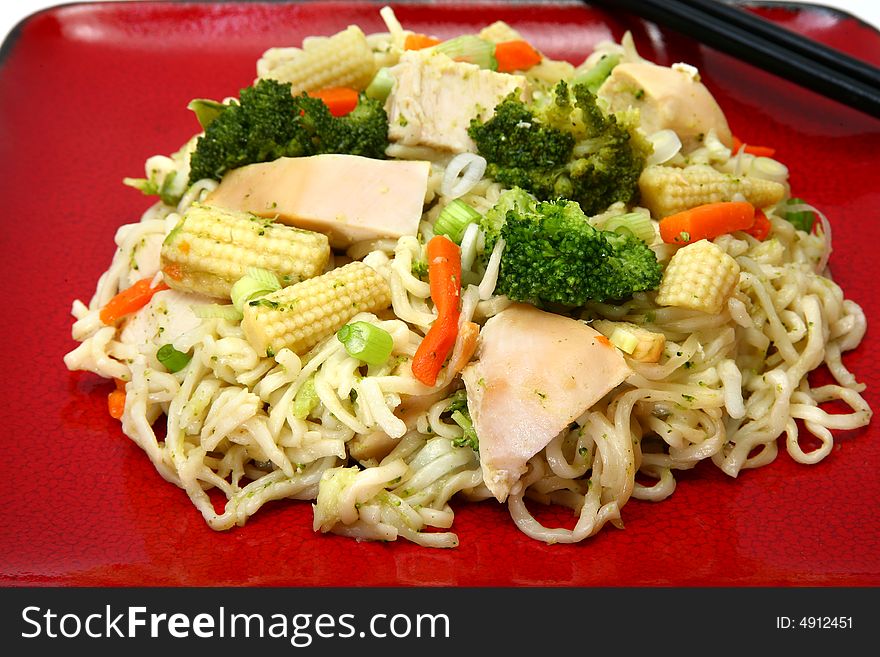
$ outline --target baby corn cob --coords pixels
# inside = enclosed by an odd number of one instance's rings
[[[700,240],[681,248],[673,255],[663,274],[656,299],[657,305],[687,308],[713,314],[718,314],[738,283],[740,268],[735,259],[726,253],[717,245],[707,240]]]
[[[246,213],[227,210],[194,203],[181,220],[166,238],[161,248],[161,265],[165,281],[171,288],[221,298],[229,298],[232,286],[251,267],[265,269],[276,275],[284,286],[318,275],[326,267],[330,253],[328,238],[322,234],[294,228]]]
[[[317,277],[283,288],[245,306],[242,327],[248,340],[258,353],[278,353],[284,346],[301,355],[341,328],[355,315],[362,312],[379,312],[391,304],[391,290],[385,279],[367,264],[355,261]]]
[[[740,194],[750,203],[758,208],[764,208],[775,204],[782,200],[785,194],[785,187],[780,183],[749,176],[737,176],[719,171],[708,165],[693,165],[683,168],[660,165],[646,167],[639,178],[642,205],[648,208],[654,217],[659,219],[703,204],[733,200],[735,194]]]
[[[274,79],[280,82],[291,82],[293,94],[331,87],[352,87],[359,90],[366,89],[377,71],[373,53],[362,30],[354,25],[330,37],[315,37],[305,40],[302,48],[274,48],[267,50],[257,64],[258,77]]]

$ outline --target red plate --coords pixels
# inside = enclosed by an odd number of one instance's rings
[[[0,281],[8,314],[2,347],[6,370],[3,454],[6,498],[0,509],[0,583],[11,585],[527,585],[651,586],[880,585],[880,533],[877,516],[880,428],[838,434],[837,448],[818,466],[797,465],[783,452],[772,465],[730,479],[708,463],[680,476],[677,492],[662,504],[632,501],[624,508],[625,531],[609,527],[583,544],[548,546],[528,539],[516,529],[503,505],[457,503],[455,528],[462,546],[448,551],[422,549],[404,541],[379,545],[312,533],[310,504],[284,501],[266,506],[244,526],[222,534],[210,530],[182,491],[162,480],[146,457],[106,413],[108,383],[88,374],[67,372],[61,358],[71,348],[69,307],[74,298],[88,299],[112,255],[115,227],[136,220],[151,201],[120,184],[124,176],[140,176],[146,156],[174,151],[199,128],[185,104],[194,97],[222,98],[253,82],[257,57],[269,46],[296,45],[308,34],[330,34],[356,22],[367,32],[383,30],[376,4],[113,3],[66,5],[37,14],[21,24],[4,45],[0,65],[0,159],[4,222]],[[508,21],[547,54],[579,63],[597,41],[632,31],[642,54],[663,64],[687,61],[697,66],[743,140],[777,147],[777,156],[790,166],[794,191],[825,210],[834,226],[833,272],[849,297],[863,305],[871,325],[864,344],[846,360],[868,387],[866,397],[877,408],[880,307],[875,289],[880,272],[880,190],[876,181],[880,123],[681,37],[628,17],[573,4],[558,6],[433,4],[401,6],[396,14],[408,28],[447,37],[501,19]],[[850,16],[809,6],[784,5],[760,14],[880,65],[880,34]]]

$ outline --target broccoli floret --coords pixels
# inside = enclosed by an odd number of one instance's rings
[[[361,94],[357,105],[353,111],[342,117],[333,117],[327,110],[325,117],[324,129],[316,129],[319,136],[318,153],[342,153],[378,159],[383,159],[388,145],[388,124],[387,115],[381,102]]]
[[[605,115],[586,85],[577,85],[572,88],[560,81],[552,94],[543,104],[530,107],[515,97],[509,97],[496,107],[495,114],[485,124],[474,119],[468,131],[488,163],[487,174],[507,186],[517,186],[527,190],[542,200],[565,198],[577,201],[586,213],[595,215],[619,200],[628,203],[636,197],[638,190],[638,178],[651,151],[651,145],[636,133],[632,127],[613,114]]]
[[[518,99],[516,93],[512,93],[496,107],[493,116],[486,124],[481,124],[478,119],[474,119],[468,132],[478,145],[480,153],[491,163],[501,163],[508,168],[519,168],[526,169],[554,167],[568,160],[574,145],[574,137],[570,134],[537,122],[536,118],[527,106]]]
[[[483,221],[488,251],[501,236],[505,243],[496,290],[514,300],[538,304],[551,303],[569,306],[581,306],[590,301],[620,300],[636,292],[656,288],[660,281],[661,269],[654,253],[644,242],[633,236],[598,230],[589,224],[587,217],[576,202],[563,199],[552,201],[523,200],[522,190],[512,190],[501,195],[499,206],[507,208],[500,229],[494,208]]]
[[[355,110],[343,117],[333,117],[322,100],[304,94],[292,96],[290,84],[264,79],[252,86],[241,90],[239,101],[226,106],[212,119],[199,139],[191,159],[189,183],[203,178],[220,179],[226,171],[253,163],[271,161],[280,157],[294,157],[328,153],[343,153],[383,159],[387,141],[387,116],[381,104],[362,95]]]
[[[467,407],[467,397],[466,390],[460,389],[450,398],[450,402],[444,411],[451,413],[451,419],[463,429],[463,435],[459,438],[452,439],[453,446],[458,447],[469,447],[475,451],[479,451],[479,440],[473,425],[472,420]]]

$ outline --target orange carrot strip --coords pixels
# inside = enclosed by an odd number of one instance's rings
[[[432,238],[427,245],[427,254],[429,281],[431,296],[440,316],[453,314],[458,315],[461,290],[461,266],[460,247],[447,237],[443,235],[439,235]]]
[[[412,361],[411,368],[415,378],[426,385],[433,386],[436,382],[437,377],[447,357],[453,348],[457,337],[458,323],[457,318],[451,317],[439,317],[432,325],[425,337],[420,344]]]
[[[444,362],[455,344],[459,328],[458,324],[460,313],[459,304],[461,292],[461,267],[460,248],[445,236],[439,235],[432,238],[427,246],[428,273],[432,299],[438,312],[438,316],[416,351],[411,366],[414,377],[426,385],[433,386]]]
[[[744,231],[759,241],[764,241],[770,233],[772,227],[770,221],[760,209],[756,209],[754,222],[752,226]]]
[[[500,72],[508,72],[528,70],[541,62],[542,56],[527,42],[523,40],[513,40],[511,41],[497,43],[495,47],[495,56],[497,63],[497,70]]]
[[[308,92],[309,97],[317,98],[321,100],[326,104],[332,115],[336,117],[345,116],[356,108],[359,98],[359,92],[353,88],[345,87],[330,87],[320,90]]]
[[[155,287],[151,287],[153,276],[139,280],[133,285],[117,294],[100,310],[99,316],[102,322],[107,325],[113,324],[121,318],[138,310],[147,304],[155,293],[169,288],[164,282],[160,283]]]
[[[125,382],[120,379],[114,379],[116,384],[116,389],[108,394],[108,410],[111,417],[118,420],[123,416],[126,397],[125,388]]]
[[[733,154],[737,153],[742,146],[745,145],[744,152],[756,156],[769,157],[773,157],[777,149],[770,147],[745,144],[735,136],[733,136]]]
[[[439,39],[423,34],[408,34],[404,42],[404,50],[419,50],[437,45],[441,43]]]
[[[727,233],[751,228],[755,220],[755,208],[748,202],[720,202],[701,205],[666,217],[659,222],[661,237],[665,243],[685,244],[704,239],[711,239]]]

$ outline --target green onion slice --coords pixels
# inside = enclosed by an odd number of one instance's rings
[[[815,215],[812,211],[806,210],[800,210],[798,211],[789,211],[784,213],[784,218],[795,226],[796,229],[801,230],[807,233],[811,233],[816,219]],[[803,199],[794,197],[786,201],[786,205],[808,205]]]
[[[387,67],[382,67],[377,72],[373,79],[366,89],[365,92],[368,98],[378,100],[384,102],[390,94],[394,85],[395,79]]]
[[[208,99],[193,99],[186,107],[194,112],[199,123],[204,130],[206,128],[228,107],[220,102]]]
[[[160,363],[170,372],[175,373],[183,369],[191,361],[191,355],[175,349],[173,345],[169,343],[161,346],[158,350],[156,356]]]
[[[349,355],[372,365],[380,365],[386,362],[390,356],[393,348],[393,339],[390,333],[379,327],[367,322],[359,321],[343,326],[337,333],[337,337],[344,346]]]
[[[293,415],[298,419],[305,420],[314,409],[320,401],[315,388],[313,375],[305,381],[297,392],[294,399],[293,406]]]
[[[193,312],[199,319],[224,319],[232,321],[240,321],[243,317],[243,313],[232,305],[209,304],[205,305],[193,306]]]
[[[241,312],[246,304],[281,288],[277,277],[273,273],[263,269],[251,267],[247,269],[247,273],[233,285],[231,292],[231,299],[234,307]]]
[[[433,51],[440,52],[457,61],[462,61],[474,64],[484,69],[497,70],[497,61],[495,57],[495,44],[473,35],[463,35],[454,38],[432,47]]]
[[[581,84],[585,84],[590,91],[595,94],[604,81],[608,78],[614,68],[620,61],[621,57],[617,54],[607,54],[602,57],[592,68],[582,74],[575,77],[571,82],[572,86]]]
[[[610,336],[609,337],[609,341],[627,354],[632,354],[635,350],[639,343],[639,338],[631,332],[621,327],[615,327]]]
[[[625,230],[628,231],[637,238],[649,244],[653,243],[655,236],[655,230],[649,215],[645,213],[634,212],[613,217],[607,220],[604,226],[604,230],[617,232],[625,234]]]
[[[465,230],[469,224],[479,221],[483,217],[480,213],[459,199],[455,199],[442,209],[436,221],[434,227],[435,234],[448,236],[455,243],[460,244]]]

